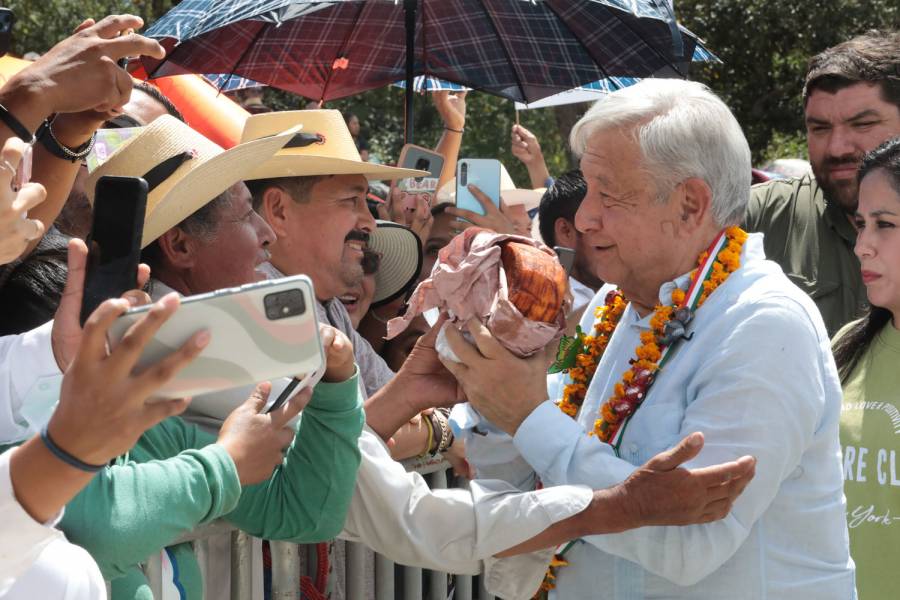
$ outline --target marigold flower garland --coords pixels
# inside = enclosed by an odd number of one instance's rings
[[[686,324],[692,315],[727,278],[740,267],[740,255],[748,234],[738,227],[731,227],[725,230],[725,241],[702,282],[696,280],[702,277],[709,250],[698,257],[697,266],[690,274],[691,281],[688,292],[676,288],[672,293],[670,306],[657,305],[650,320],[650,330],[640,334],[641,345],[637,347],[629,368],[615,385],[612,396],[602,405],[590,435],[595,435],[603,442],[612,443],[620,429],[641,405],[661,365],[668,346],[673,346],[682,335]],[[572,382],[564,386],[563,397],[557,404],[564,413],[575,418],[584,400],[595,371],[627,305],[627,301],[622,292],[616,290],[607,294],[604,304],[595,310],[596,321],[592,335],[586,335],[577,327],[575,337],[563,339],[557,359],[550,372],[567,371]],[[536,598],[546,598],[549,591],[555,587],[556,570],[569,563],[563,558],[571,543],[562,552],[554,555]],[[685,305],[689,294],[696,285],[701,285],[702,289],[692,308]]]

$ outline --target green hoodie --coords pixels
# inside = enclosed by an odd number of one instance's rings
[[[332,539],[342,528],[353,492],[360,459],[357,440],[365,420],[358,391],[358,373],[348,380],[337,384],[319,383],[302,415],[297,434],[283,462],[266,482],[242,488],[233,461],[212,435],[174,416],[146,432],[129,454],[98,474],[84,490],[67,505],[60,526],[70,541],[89,550],[106,578],[113,579],[113,600],[149,597],[146,582],[135,566],[199,525],[221,517],[256,537],[305,543]],[[186,600],[202,599],[202,584],[196,559],[187,544],[179,544],[167,552],[180,581],[175,583]]]

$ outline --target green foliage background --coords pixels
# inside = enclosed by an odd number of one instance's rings
[[[691,77],[707,84],[725,99],[743,126],[757,163],[776,157],[806,156],[800,97],[806,62],[813,54],[871,28],[890,29],[900,28],[900,2],[893,0],[676,0],[676,11],[682,23],[706,41],[707,46],[723,60],[723,64],[695,65]],[[28,51],[43,52],[66,35],[86,17],[98,18],[118,11],[141,15],[148,24],[163,14],[178,0],[11,0],[6,4],[19,18],[14,30],[14,52],[20,55]],[[473,91],[468,97],[468,122],[461,155],[475,157],[500,157],[520,186],[527,183],[526,171],[509,152],[509,131],[516,117],[512,102]],[[403,91],[397,88],[384,88],[327,104],[332,107],[358,114],[375,153],[387,162],[395,159],[403,142]],[[566,150],[565,138],[571,125],[587,108],[587,104],[520,112],[520,121],[540,138],[551,174],[576,166]],[[441,121],[425,95],[416,98],[415,128],[417,144],[434,145],[440,133]],[[269,90],[265,102],[278,109],[301,109],[306,101],[277,90]]]

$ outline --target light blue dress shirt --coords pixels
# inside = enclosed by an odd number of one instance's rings
[[[778,265],[764,258],[761,234],[751,234],[744,246],[741,268],[712,294],[688,327],[692,339],[680,343],[625,430],[618,457],[610,446],[589,435],[600,407],[628,367],[642,331],[649,329],[649,317],[641,318],[629,304],[598,368],[576,421],[566,416],[550,401],[543,403],[520,425],[512,442],[545,485],[578,483],[601,489],[622,481],[640,465],[695,430],[705,433],[705,447],[689,467],[701,467],[751,455],[757,458],[756,475],[725,519],[713,523],[682,527],[646,527],[618,534],[588,537],[576,543],[566,556],[571,565],[558,571],[556,599],[614,598],[619,599],[855,599],[854,565],[849,554],[838,431],[841,391],[824,324],[813,302],[784,276]],[[473,435],[466,453],[476,466],[486,458],[482,436]],[[688,274],[662,286],[659,299],[667,304],[675,287],[687,288]],[[604,302],[601,291],[586,312],[581,328],[592,330],[594,307]],[[551,376],[548,388],[559,389]]]

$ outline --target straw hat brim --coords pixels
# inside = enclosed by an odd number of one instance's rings
[[[164,116],[147,126],[142,133],[129,139],[106,161],[91,173],[86,183],[88,199],[93,205],[96,180],[105,175],[141,177],[159,163],[161,159],[173,156],[187,147],[193,147],[197,157],[186,161],[148,195],[141,247],[145,247],[229,188],[242,180],[261,163],[269,159],[292,138],[297,128],[277,135],[237,145],[226,151],[197,134],[194,139],[179,141],[178,136],[185,133],[180,122],[176,125],[173,118]]]
[[[369,240],[369,248],[379,253],[382,258],[378,269],[375,274],[375,292],[372,302],[372,307],[388,303],[404,295],[417,280],[423,261],[422,245],[417,235],[410,229],[402,225],[387,221],[377,221],[377,227],[372,233]]]
[[[322,175],[361,175],[374,180],[387,180],[427,176],[428,172],[419,170],[398,168],[374,163],[330,157],[303,155],[291,155],[289,150],[284,150],[259,166],[243,179],[249,180]]]

